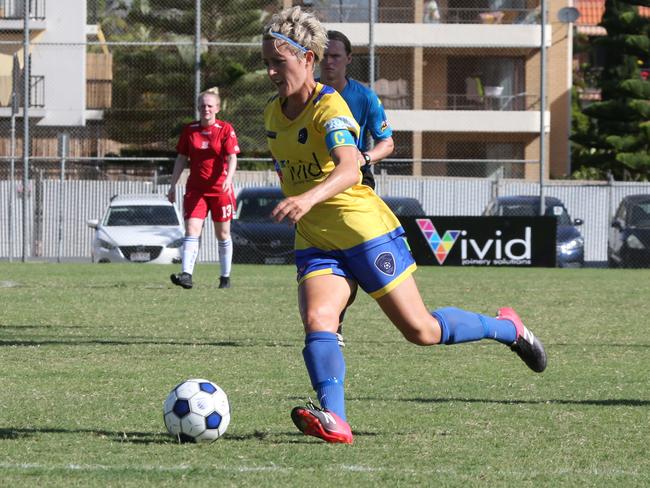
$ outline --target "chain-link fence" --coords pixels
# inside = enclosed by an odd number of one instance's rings
[[[134,2],[109,0],[0,0],[0,258],[88,259],[92,254],[94,230],[86,221],[103,219],[113,194],[166,194],[181,127],[195,118],[197,92],[218,85],[223,105],[218,117],[233,123],[242,151],[236,183],[238,193],[245,187],[277,186],[266,145],[262,116],[263,108],[275,89],[267,78],[260,54],[261,28],[270,13],[296,3],[312,10],[331,28],[343,31],[353,43],[353,60],[347,74],[372,87],[381,97],[394,131],[395,153],[376,167],[380,195],[416,198],[429,215],[480,215],[505,180],[528,195],[540,195],[540,174],[568,174],[565,88],[555,86],[552,78],[545,97],[542,82],[543,66],[539,0],[389,0],[301,1],[230,0],[219,2],[192,0]],[[610,191],[599,214],[573,203],[582,190],[572,186],[560,195],[571,213],[584,219],[585,257],[588,261],[607,261],[608,221],[617,205]],[[211,223],[207,220],[200,260],[217,260]],[[284,242],[269,230],[257,230],[266,246],[280,248]],[[560,36],[548,49],[562,66],[561,47],[566,40]],[[543,106],[550,106],[551,131],[540,131]],[[549,151],[546,169],[540,167],[544,147]],[[253,240],[239,233],[234,246]],[[567,29],[551,19],[551,31]],[[550,11],[560,7],[551,0]],[[514,194],[510,187],[500,193]]]
[[[169,187],[153,178],[128,177],[104,179],[67,179],[67,162],[58,178],[33,177],[26,189],[10,180],[0,180],[0,256],[5,259],[19,259],[22,255],[22,235],[27,239],[27,255],[30,259],[120,261],[128,258],[112,248],[123,246],[138,246],[154,260],[165,248],[169,248],[157,262],[173,262],[178,244],[178,225],[160,224],[154,206],[168,206],[164,197]],[[583,183],[557,181],[546,186],[546,214],[556,216],[562,229],[558,231],[558,256],[564,245],[569,261],[563,264],[576,265],[583,260],[589,265],[605,265],[628,267],[650,267],[650,231],[647,220],[650,202],[650,184],[613,182]],[[377,193],[388,200],[398,216],[422,215],[455,216],[503,215],[512,216],[538,214],[538,183],[510,179],[498,180],[471,178],[412,177],[386,174],[377,174]],[[239,201],[238,218],[231,224],[236,263],[290,263],[294,232],[291,227],[270,223],[269,210],[280,196],[276,173],[272,171],[239,171],[234,187]],[[213,223],[206,219],[199,260],[216,261],[218,257]],[[138,199],[137,208],[124,210],[130,220],[125,222],[108,218],[112,206],[127,197]],[[575,246],[582,248],[582,259],[571,261]],[[97,239],[106,241],[102,248],[114,253],[104,256]],[[182,201],[184,186],[177,187],[177,202]],[[105,238],[96,229],[98,224],[104,227]],[[174,207],[177,215],[183,214],[179,203]],[[144,247],[158,246],[157,254]],[[137,254],[135,260],[144,260],[143,254]]]

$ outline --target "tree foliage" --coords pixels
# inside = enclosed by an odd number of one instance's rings
[[[648,5],[650,0],[607,0],[601,25],[607,30],[607,35],[589,39],[590,48],[601,50],[604,60],[602,69],[594,81],[601,94],[601,100],[582,107],[574,106],[573,134],[571,139],[574,143],[572,154],[574,167],[583,172],[584,168],[592,168],[599,174],[611,173],[617,179],[646,180],[650,178],[650,89],[650,80],[641,76],[641,67],[650,67],[650,20],[639,15],[637,5]]]
[[[178,136],[183,125],[194,119],[195,53],[195,0],[132,0],[130,4],[115,8],[102,20],[102,29],[111,41],[123,41],[131,45],[111,47],[114,59],[113,74],[113,106],[106,114],[106,126],[111,138],[150,153],[158,151],[173,152]],[[264,104],[273,91],[262,68],[259,44],[264,16],[264,7],[270,2],[261,0],[202,0],[201,5],[201,90],[218,85],[222,100],[222,111],[216,116],[234,124],[243,154],[258,154],[265,145],[262,116]]]

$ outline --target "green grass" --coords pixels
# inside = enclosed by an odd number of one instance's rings
[[[167,277],[176,267],[137,265],[35,264],[0,264],[0,484],[7,486],[180,486],[394,486],[649,486],[650,458],[647,453],[650,411],[650,343],[646,313],[650,291],[650,270],[469,269],[420,267],[415,277],[430,308],[449,305],[492,314],[500,305],[514,306],[547,347],[549,365],[545,374],[533,374],[505,347],[489,341],[450,347],[422,348],[406,343],[369,298],[361,293],[346,317],[347,407],[355,438],[354,446],[328,445],[297,433],[289,417],[290,409],[312,395],[301,354],[303,335],[297,312],[294,267],[235,266],[232,290],[217,290],[217,265],[200,265],[195,273],[196,288],[184,291],[170,285]],[[219,383],[229,395],[234,417],[225,437],[209,445],[180,445],[164,432],[161,404],[173,385],[188,377],[205,377]]]

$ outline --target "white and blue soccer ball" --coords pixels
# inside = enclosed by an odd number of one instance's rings
[[[230,407],[226,393],[217,384],[205,379],[188,379],[172,389],[163,405],[164,423],[170,434],[178,438],[179,442],[211,442],[217,439],[225,433],[230,422]]]

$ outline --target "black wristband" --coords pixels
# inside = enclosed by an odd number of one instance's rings
[[[371,164],[371,158],[369,154],[364,152],[363,154],[362,152],[363,158],[364,156],[365,163],[363,167],[369,167]]]

